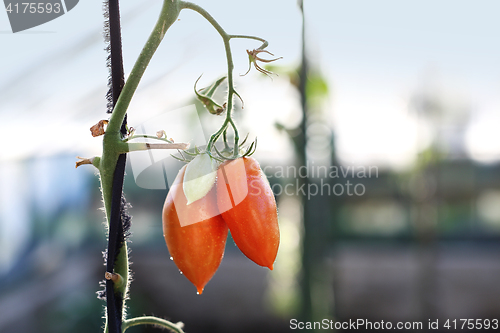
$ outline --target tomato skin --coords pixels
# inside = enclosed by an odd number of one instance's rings
[[[205,197],[188,205],[182,186],[186,165],[179,172],[166,198],[163,209],[163,233],[170,254],[179,269],[195,286],[199,294],[202,294],[204,287],[213,276],[221,263],[224,253],[228,231],[228,227],[217,210],[215,185]],[[180,220],[186,218],[202,222],[181,226]]]
[[[217,179],[217,205],[222,216],[227,225],[238,248],[250,259],[259,265],[272,269],[278,250],[280,238],[276,203],[273,192],[265,175],[262,171],[257,161],[251,157],[245,157],[223,163],[218,170]]]

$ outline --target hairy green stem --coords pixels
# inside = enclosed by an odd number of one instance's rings
[[[164,0],[164,3],[159,18],[151,34],[137,60],[126,82],[115,106],[105,133],[103,140],[103,153],[100,165],[101,184],[103,193],[103,198],[105,206],[106,216],[109,217],[111,200],[112,180],[117,160],[120,153],[129,152],[128,148],[124,148],[121,136],[119,131],[128,107],[135,91],[150,61],[163,38],[168,28],[174,23],[178,16],[180,11],[180,0]]]
[[[158,20],[151,34],[138,58],[122,91],[110,119],[106,132],[112,132],[119,131],[122,122],[133,95],[151,59],[162,40],[166,32],[169,28],[178,18],[180,11],[180,5],[181,1],[177,0],[164,0],[163,6]]]
[[[113,111],[103,139],[103,153],[98,168],[100,172],[100,178],[103,198],[106,216],[108,223],[111,215],[111,209],[113,182],[113,178],[117,162],[121,153],[128,152],[130,148],[127,144],[123,142],[120,131],[127,109],[141,79],[152,57],[163,38],[167,30],[176,20],[180,11],[180,0],[164,0],[164,3],[159,18],[150,36],[136,62],[129,77],[122,90]],[[124,283],[114,286],[114,292],[122,295],[126,298],[128,286],[129,268],[128,252],[126,242],[125,242],[118,252],[115,262],[114,268],[114,272],[108,272],[119,274],[123,279]],[[108,324],[106,320],[105,332],[108,332]]]
[[[180,333],[184,333],[182,329],[184,325],[182,322],[175,323],[175,324],[169,321],[155,317],[151,316],[146,316],[144,317],[138,317],[124,321],[122,325],[122,333],[126,331],[129,327],[141,325],[153,325],[168,329],[173,332]]]

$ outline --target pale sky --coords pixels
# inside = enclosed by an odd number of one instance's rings
[[[409,100],[418,90],[438,95],[451,114],[463,105],[471,109],[464,136],[467,153],[479,160],[497,160],[500,156],[500,135],[495,126],[500,117],[500,45],[498,41],[500,2],[493,0],[468,1],[446,0],[413,0],[409,1],[385,0],[318,1],[306,0],[309,50],[313,64],[322,70],[328,81],[332,93],[324,109],[326,121],[334,128],[338,153],[343,162],[406,167],[416,158],[418,150],[430,142],[434,134],[409,108]],[[88,128],[105,116],[104,111],[107,74],[102,37],[102,5],[100,1],[81,1],[72,11],[53,21],[21,33],[11,34],[6,12],[0,10],[0,36],[2,48],[0,52],[0,130],[4,138],[15,138],[16,145],[7,145],[0,155],[0,160],[22,159],[31,156],[69,152],[78,155],[100,154],[100,139],[90,137]],[[189,104],[193,83],[200,74],[205,73],[201,82],[207,84],[225,72],[225,59],[221,41],[213,29],[197,14],[184,10],[165,38],[146,73],[129,110],[129,125],[135,126],[161,113]],[[273,129],[275,120],[291,125],[300,120],[296,92],[281,78],[271,80],[258,76],[255,71],[243,78],[237,75],[247,70],[246,50],[259,46],[255,41],[233,42],[236,82],[246,103],[242,125],[259,138],[259,154],[264,158],[279,155],[275,152],[290,151],[290,145],[286,137]],[[293,66],[299,63],[301,19],[295,0],[256,1],[194,1],[205,7],[229,33],[258,35],[270,41],[269,51],[282,58],[280,65]],[[129,72],[158,15],[161,0],[121,1],[125,72]],[[457,126],[452,115],[437,131]]]

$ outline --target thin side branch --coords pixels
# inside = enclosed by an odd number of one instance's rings
[[[210,152],[215,142],[220,136],[227,126],[228,124],[232,122],[233,96],[235,92],[233,80],[233,71],[234,67],[230,43],[231,35],[227,34],[217,21],[203,8],[195,4],[181,0],[181,9],[189,9],[198,13],[206,19],[217,31],[223,39],[226,54],[228,69],[228,73],[227,77],[228,81],[228,90],[226,112],[226,118],[220,130],[212,136],[207,146],[207,151]],[[238,139],[239,137],[237,128],[233,125],[233,129],[235,133],[235,147],[238,147]]]
[[[169,330],[176,333],[184,333],[182,329],[185,325],[181,322],[173,323],[169,321],[159,318],[151,316],[146,316],[144,317],[138,317],[131,319],[125,320],[122,324],[122,333],[126,331],[129,327],[141,325],[153,325],[161,327]]]
[[[128,143],[128,152],[136,151],[140,151],[154,149],[178,149],[185,150],[189,148],[189,143]]]
[[[184,1],[180,1],[181,9],[189,9],[198,13],[206,19],[217,31],[223,39],[226,54],[228,69],[228,73],[227,77],[228,81],[228,87],[227,104],[226,109],[227,111],[225,120],[220,129],[216,133],[212,135],[207,145],[206,151],[210,153],[215,146],[215,143],[222,134],[226,138],[226,129],[230,124],[234,133],[234,147],[233,158],[237,157],[239,153],[238,147],[239,135],[238,130],[232,118],[233,100],[233,96],[236,95],[241,99],[241,98],[234,88],[233,77],[233,72],[234,66],[230,44],[230,40],[239,38],[255,40],[262,42],[262,45],[257,49],[253,51],[256,54],[260,52],[270,52],[263,50],[268,46],[268,42],[260,37],[243,35],[233,35],[227,34],[225,30],[220,25],[206,10],[199,6],[190,2]],[[261,69],[254,61],[257,70]],[[266,71],[263,68],[262,71]]]
[[[174,142],[170,139],[165,138],[156,136],[148,135],[137,134],[137,135],[130,136],[123,140],[123,142],[127,142],[131,140],[138,139],[145,139],[143,138],[149,139],[158,140],[170,143],[172,143]]]

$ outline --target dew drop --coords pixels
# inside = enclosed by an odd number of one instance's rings
[[[200,294],[197,290],[197,295],[199,295]]]
[[[173,260],[173,257],[170,257],[170,260]]]
[[[179,271],[181,275],[183,274],[182,271]]]

